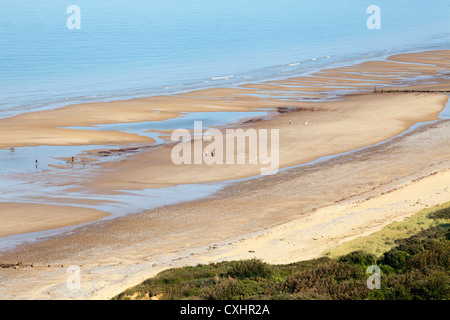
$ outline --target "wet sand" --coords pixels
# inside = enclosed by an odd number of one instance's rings
[[[211,197],[164,207],[78,228],[70,234],[64,234],[31,244],[22,245],[13,250],[0,252],[0,263],[33,263],[34,268],[2,269],[0,273],[0,298],[79,298],[108,298],[165,268],[228,259],[259,257],[269,262],[290,262],[318,256],[324,251],[342,242],[377,230],[391,221],[404,218],[425,207],[449,201],[450,121],[443,120],[422,127],[386,143],[311,165],[292,168],[271,176],[265,176],[232,184]],[[240,124],[246,128],[272,128],[280,130],[280,168],[309,162],[323,156],[350,151],[386,140],[406,130],[414,123],[435,120],[448,99],[447,95],[435,93],[381,93],[375,86],[408,90],[448,90],[449,51],[435,51],[410,55],[398,55],[381,62],[369,62],[353,66],[326,70],[314,75],[230,88],[201,90],[179,95],[73,106],[53,110],[37,112],[0,120],[0,147],[38,145],[104,144],[128,145],[135,142],[147,146],[153,142],[150,138],[120,132],[62,129],[68,127],[123,122],[135,122],[166,119],[177,116],[182,112],[209,111],[249,111],[255,108],[273,108],[282,112],[270,119]],[[81,167],[62,174],[66,180],[56,180],[63,185],[95,194],[113,194],[120,190],[134,190],[172,186],[182,183],[200,183],[258,176],[260,167],[251,165],[175,166],[170,161],[170,145],[131,153],[122,160],[93,164],[94,172],[80,179]],[[57,206],[50,208],[2,203],[8,217],[17,210],[21,211],[24,230],[14,224],[2,225],[2,232],[7,235],[34,230],[52,229],[60,223],[51,212],[67,216],[73,215],[67,207]],[[83,288],[77,291],[67,291],[67,265],[82,265]],[[102,218],[102,213],[86,211],[79,222],[64,219],[69,225]],[[52,181],[61,177],[50,171],[29,178]],[[324,98],[339,95],[339,100],[299,101],[299,98]],[[48,214],[35,220],[33,215],[48,210]],[[79,203],[99,201],[81,199]],[[22,212],[30,208],[29,216]]]
[[[77,229],[73,234],[51,238],[43,242],[22,246],[13,251],[0,253],[0,262],[34,264],[34,268],[3,269],[0,273],[1,286],[0,293],[1,298],[79,298],[108,298],[166,268],[231,259],[258,257],[270,262],[285,263],[319,256],[327,249],[358,236],[373,233],[392,221],[400,220],[424,208],[448,201],[450,194],[450,121],[444,120],[437,123],[426,125],[389,142],[312,165],[290,169],[273,176],[267,176],[234,184],[219,192],[215,197],[161,208]],[[82,265],[82,288],[77,291],[68,291],[66,268],[70,265]]]
[[[6,237],[12,235],[56,229],[96,221],[105,217],[109,216],[109,213],[97,211],[92,209],[77,207],[66,207],[36,204],[16,203],[0,203],[0,237]]]
[[[372,94],[351,95],[341,101],[310,103],[289,113],[280,115],[270,120],[254,122],[244,127],[245,130],[279,129],[279,169],[309,162],[324,156],[339,154],[384,141],[409,129],[415,123],[435,120],[447,101],[449,96],[438,94],[413,93],[409,94]],[[204,159],[203,164],[172,164],[171,153],[173,146],[169,146],[141,152],[128,158],[126,162],[101,164],[108,172],[99,175],[93,180],[87,183],[88,187],[103,191],[163,187],[180,184],[214,182],[247,178],[261,174],[261,169],[270,167],[264,164],[248,164],[248,144],[245,150],[247,164],[225,164],[226,153],[225,146],[220,157],[216,149],[215,159],[222,158],[224,164],[206,164]],[[225,143],[228,138],[224,129],[222,130],[224,137],[218,137]],[[188,142],[188,148],[194,150],[193,142]],[[207,147],[211,142],[203,141],[203,148]],[[268,138],[269,153],[272,141]],[[235,146],[235,154],[239,155]]]

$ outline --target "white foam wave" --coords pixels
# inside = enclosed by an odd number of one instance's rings
[[[234,75],[229,75],[227,76],[222,76],[210,78],[212,80],[224,80],[234,78]]]

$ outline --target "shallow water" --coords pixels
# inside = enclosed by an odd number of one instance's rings
[[[182,128],[189,129],[193,129],[194,121],[202,121],[203,128],[217,127],[226,125],[236,123],[242,119],[247,118],[261,117],[266,115],[270,110],[264,111],[236,112],[206,112],[184,113],[177,117],[161,121],[149,121],[130,123],[104,124],[93,126],[95,127],[67,127],[71,129],[100,130],[113,131],[119,131],[136,134],[143,136],[149,136],[154,137],[154,133],[149,133],[150,130],[173,130]]]
[[[18,173],[26,173],[54,169],[51,165],[57,166],[67,164],[65,161],[58,158],[70,158],[84,151],[108,148],[105,146],[100,146],[92,145],[90,146],[47,146],[25,147],[16,147],[14,152],[7,150],[0,150],[0,177],[5,174]],[[38,160],[37,167],[35,161]]]
[[[446,107],[440,112],[439,117],[439,118],[444,119],[450,119],[450,95],[448,95],[449,97],[449,99],[446,104]]]
[[[263,111],[239,112],[207,112],[183,113],[178,117],[161,121],[149,121],[133,123],[126,123],[99,125],[91,127],[69,127],[69,129],[100,130],[107,130],[120,131],[149,137],[155,140],[155,145],[163,143],[165,141],[159,137],[162,135],[158,130],[173,130],[181,128],[190,129],[194,129],[194,121],[202,121],[203,129],[224,126],[228,124],[236,123],[242,119],[249,118],[266,116],[271,110]],[[6,150],[0,150],[0,179],[3,174],[18,173],[26,173],[44,170],[55,170],[54,166],[66,165],[68,162],[59,158],[67,158],[76,157],[81,153],[93,150],[121,148],[118,146],[94,145],[87,146],[47,146],[25,147],[16,147],[14,151]],[[74,166],[83,165],[75,160]],[[38,160],[38,167],[35,166],[35,160]],[[108,157],[109,162],[112,157]],[[149,130],[157,132],[148,132]]]
[[[91,208],[110,213],[112,215],[101,220],[106,220],[167,205],[204,198],[210,196],[225,186],[227,182],[219,183],[189,184],[157,189],[127,190],[113,195],[97,194],[93,194],[86,192],[76,192],[68,190],[71,186],[64,187],[51,185],[44,182],[35,182],[31,184],[26,181],[2,179],[0,182],[0,189],[6,185],[8,186],[7,192],[0,192],[0,202],[8,202],[31,203],[54,205],[73,206]],[[0,250],[10,249],[22,243],[34,241],[40,238],[56,235],[71,231],[85,224],[81,225],[45,231],[10,236],[0,238]],[[95,200],[96,204],[80,204],[76,202],[77,199],[88,200]]]

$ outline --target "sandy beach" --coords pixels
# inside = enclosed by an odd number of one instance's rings
[[[87,174],[84,167],[72,167],[18,176],[32,183],[43,181],[96,197],[67,199],[44,193],[36,202],[18,203],[0,202],[0,238],[20,234],[90,223],[69,232],[0,252],[0,263],[20,264],[24,267],[0,269],[0,299],[102,299],[109,298],[166,268],[225,260],[257,257],[271,263],[287,263],[321,256],[323,252],[344,242],[379,230],[390,222],[401,220],[425,208],[450,200],[450,120],[439,120],[438,116],[448,102],[450,51],[442,50],[391,56],[385,61],[374,61],[322,71],[309,76],[242,85],[237,87],[200,90],[182,94],[100,103],[90,103],[24,114],[0,120],[0,148],[49,145],[104,145],[124,148],[123,157],[113,161],[92,161]],[[279,160],[280,171],[276,175],[259,176],[261,165],[174,165],[169,159],[173,144],[150,147],[154,139],[125,132],[66,128],[71,127],[87,127],[103,124],[160,121],[180,116],[183,112],[251,111],[265,109],[269,114],[257,120],[237,123],[227,128],[262,129],[278,129],[280,133]],[[238,179],[209,197],[161,207],[107,220],[108,212],[78,206],[88,204],[92,206],[113,200],[107,196],[127,191],[173,187],[178,185],[213,183]],[[82,289],[71,291],[66,288],[67,266],[81,266]],[[322,157],[343,154],[327,160],[302,166]],[[412,125],[431,121],[406,133]],[[128,152],[124,149],[132,145],[138,152]]]
[[[319,256],[327,249],[359,236],[375,232],[390,222],[400,220],[425,208],[447,201],[450,194],[448,182],[450,177],[448,138],[450,121],[443,121],[421,128],[384,144],[313,165],[289,170],[277,175],[239,183],[221,191],[216,197],[162,208],[77,229],[73,234],[19,247],[13,251],[1,253],[1,262],[33,264],[34,268],[3,269],[1,273],[2,287],[0,293],[4,298],[29,299],[108,298],[166,268],[231,259],[258,257],[270,262],[285,263]],[[64,283],[67,279],[66,268],[70,265],[81,265],[83,285],[79,291],[69,291]],[[24,278],[34,280],[25,283]],[[408,157],[398,156],[407,153]]]
[[[42,231],[67,227],[84,223],[91,222],[107,217],[110,214],[91,209],[76,207],[65,207],[46,205],[17,203],[0,203],[0,224],[1,226],[0,237],[6,237],[11,235]]]

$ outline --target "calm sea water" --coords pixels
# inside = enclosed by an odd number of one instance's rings
[[[79,102],[109,100],[176,92],[196,88],[237,84],[287,76],[315,70],[338,63],[381,57],[391,53],[432,48],[448,48],[450,44],[450,0],[413,1],[405,0],[348,0],[344,1],[322,0],[313,1],[297,0],[141,0],[75,0],[71,1],[53,0],[38,1],[28,0],[0,0],[0,117],[28,111],[56,107]],[[381,30],[369,30],[366,26],[367,6],[377,4],[381,10]],[[77,5],[81,10],[81,29],[68,30],[66,9],[71,5]]]

